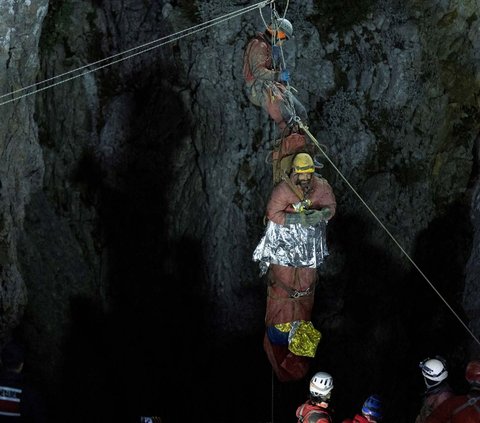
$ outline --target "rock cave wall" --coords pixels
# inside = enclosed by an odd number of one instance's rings
[[[82,76],[3,105],[1,173],[1,338],[16,336],[28,341],[32,374],[50,399],[62,391],[60,414],[68,412],[81,422],[89,413],[77,399],[80,391],[91,404],[101,404],[98,421],[133,418],[140,413],[162,414],[168,422],[182,404],[183,383],[194,374],[203,381],[202,392],[192,400],[192,410],[204,417],[227,410],[232,399],[248,405],[238,412],[237,421],[270,421],[272,400],[277,421],[287,421],[305,395],[306,384],[274,385],[261,345],[266,286],[250,256],[263,231],[262,219],[272,180],[268,156],[279,133],[263,112],[249,103],[242,90],[242,51],[249,37],[264,26],[256,10],[185,38],[108,65],[85,68]],[[417,396],[404,416],[397,415],[410,391],[422,392],[416,366],[423,357],[441,352],[452,362],[452,380],[461,386],[464,361],[479,349],[472,339],[363,204],[362,199],[478,336],[478,157],[477,153],[480,31],[478,1],[401,1],[319,2],[310,0],[290,3],[286,15],[295,25],[295,38],[284,47],[294,86],[309,112],[309,129],[324,146],[330,160],[318,154],[337,196],[338,214],[328,229],[331,255],[321,270],[313,321],[323,334],[313,369],[328,369],[335,375],[337,411],[346,417],[371,389],[389,397],[391,422],[411,421],[419,405]],[[2,92],[8,93],[132,49],[246,6],[247,2],[123,1],[31,1],[11,1],[0,5],[0,60],[6,70],[0,77]],[[235,369],[238,381],[233,392],[223,392],[224,375]],[[118,410],[118,402],[127,397],[126,386],[137,387],[126,408]],[[400,364],[396,377],[386,379],[393,360]]]

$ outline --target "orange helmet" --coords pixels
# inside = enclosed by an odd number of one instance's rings
[[[293,35],[293,27],[290,21],[284,18],[276,18],[268,28],[270,32],[275,35],[279,39],[290,39]]]

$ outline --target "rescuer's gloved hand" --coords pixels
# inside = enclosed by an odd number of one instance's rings
[[[328,220],[331,216],[332,215],[331,210],[327,207],[323,208],[320,211],[323,220]]]
[[[303,226],[313,226],[321,222],[323,219],[321,211],[317,210],[309,210],[311,211],[307,211],[301,215],[302,217],[301,222]]]
[[[279,81],[281,82],[285,82],[285,83],[289,81],[290,77],[289,71],[286,69],[285,69],[281,71],[279,75]]]
[[[285,225],[296,224],[298,223],[302,223],[301,219],[303,216],[303,214],[297,213],[286,213],[285,220]]]

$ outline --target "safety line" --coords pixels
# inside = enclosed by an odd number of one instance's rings
[[[368,205],[350,183],[329,157],[305,124],[298,118],[296,120],[300,128],[303,129],[330,164],[336,171],[376,220],[385,231],[420,274],[445,304],[448,308],[459,321],[476,342],[480,345],[480,341],[467,326],[461,318],[449,304],[424,273],[396,239],[376,215],[372,209]]]
[[[224,15],[210,20],[178,32],[144,44],[82,66],[47,79],[18,89],[11,92],[0,95],[0,99],[38,86],[73,73],[81,71],[81,70],[110,60],[116,57],[121,56],[136,50],[143,49],[142,50],[106,64],[46,86],[2,102],[0,102],[0,106],[7,104],[20,99],[37,93],[88,74],[99,70],[149,51],[193,34],[247,13],[257,8],[261,9],[276,0],[265,0],[236,11],[230,12]],[[157,44],[151,47],[144,48],[153,44]],[[168,39],[168,41],[160,42]]]
[[[274,423],[274,409],[275,411],[274,402],[274,387],[275,377],[273,368],[272,366],[271,375],[271,395],[271,423]]]
[[[289,0],[287,0],[287,1],[284,11],[283,18],[285,19],[287,11],[288,11],[289,4]]]

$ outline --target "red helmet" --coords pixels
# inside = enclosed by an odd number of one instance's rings
[[[473,360],[468,363],[468,364],[466,368],[465,376],[467,381],[472,384],[472,383],[479,384],[480,386],[480,361],[478,360]]]

